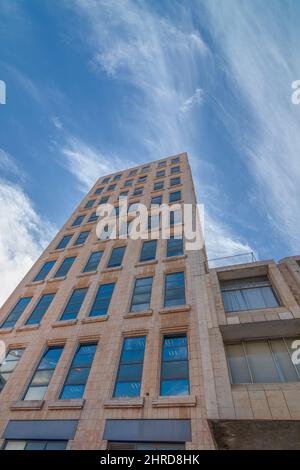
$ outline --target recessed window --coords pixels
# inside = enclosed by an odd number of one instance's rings
[[[70,298],[68,302],[60,319],[60,321],[64,321],[69,320],[76,319],[78,315],[83,302],[87,293],[88,289],[89,288],[77,288],[79,289],[74,289]]]
[[[43,356],[32,378],[28,388],[25,394],[23,399],[24,401],[31,400],[43,400],[52,377],[63,350],[63,345],[58,347],[49,347]]]
[[[91,254],[84,268],[83,272],[92,272],[96,271],[101,260],[103,253],[103,251],[96,251]]]
[[[158,196],[152,197],[151,201],[151,205],[161,205],[162,203],[162,199],[163,199],[162,195],[160,195]]]
[[[133,194],[134,196],[139,195],[141,195],[143,192],[143,187],[137,187],[139,188],[135,188],[133,192]]]
[[[56,250],[63,249],[67,246],[71,239],[73,235],[73,234],[71,235],[67,235],[63,236],[63,237],[58,244],[55,249]]]
[[[228,312],[257,309],[271,308],[278,307],[279,303],[274,291],[273,290],[270,282],[267,276],[260,276],[258,277],[248,278],[225,281],[221,281],[220,286],[221,284],[222,297],[225,311]]]
[[[156,178],[160,178],[165,176],[165,170],[159,170],[161,171],[157,171],[156,174]]]
[[[161,379],[160,396],[168,396],[189,395],[189,373],[188,356],[187,339],[185,334],[183,335],[165,336],[163,340],[162,362],[161,371]]]
[[[104,196],[100,199],[99,204],[99,205],[106,204],[108,202],[109,198],[109,196]]]
[[[38,273],[33,280],[33,282],[41,281],[45,279],[53,267],[56,261],[57,260],[53,260],[51,261],[45,262],[44,264]]]
[[[157,166],[159,168],[165,167],[166,165],[166,161],[161,161],[163,162],[159,162]]]
[[[119,181],[120,180],[122,175],[120,174],[114,176],[114,181]]]
[[[257,383],[299,382],[300,378],[300,365],[294,365],[291,356],[293,352],[292,345],[295,340],[300,340],[299,336],[292,338],[279,338],[239,342],[226,345],[226,353],[232,384]]]
[[[134,337],[132,338],[124,338],[122,351],[119,366],[113,397],[135,397],[140,396],[141,383],[142,379],[143,366],[146,337]]]
[[[167,241],[167,257],[169,257],[180,256],[184,254],[183,245],[183,239],[181,238],[176,238],[173,236],[171,236]]]
[[[145,183],[147,180],[147,176],[141,176],[140,178],[139,176],[138,183]]]
[[[32,312],[26,323],[26,325],[37,324],[39,324],[42,320],[48,309],[54,298],[55,294],[56,293],[50,293],[42,295],[39,301]]]
[[[144,261],[155,260],[156,256],[157,242],[157,240],[151,240],[147,241],[144,241],[142,244],[142,248],[140,256],[140,261],[142,262]]]
[[[150,171],[150,167],[148,166],[144,166],[146,167],[142,167],[141,171],[142,173],[149,172]]]
[[[89,224],[90,223],[94,222],[98,220],[98,216],[96,212],[93,212],[90,216],[88,220]]]
[[[83,397],[86,385],[92,365],[97,346],[97,344],[83,344],[79,346],[73,360],[68,374],[60,396],[60,400],[69,399],[80,399]]]
[[[4,361],[0,364],[0,392],[2,391],[4,387],[10,376],[16,367],[24,352],[24,348],[18,348],[14,349],[10,349],[7,354]]]
[[[16,323],[24,312],[26,308],[30,302],[32,298],[33,297],[24,297],[20,299],[19,299],[17,303],[14,307],[10,312],[6,319],[4,321],[1,326],[1,328],[10,328],[14,327]]]
[[[108,312],[109,307],[115,286],[115,283],[111,283],[107,284],[103,284],[99,286],[94,302],[90,311],[89,316],[92,317],[106,315]]]
[[[116,186],[116,184],[112,184],[108,186],[107,191],[111,191],[115,190]]]
[[[122,191],[119,193],[119,197],[127,197],[129,192],[130,191]]]
[[[87,201],[86,205],[83,207],[86,209],[92,208],[96,200],[94,199],[92,200]]]
[[[151,277],[142,278],[136,279],[132,297],[131,305],[130,310],[132,312],[146,311],[150,309],[151,297],[153,278]]]
[[[164,188],[164,181],[159,181],[161,182],[155,182],[153,186],[153,190],[160,190]]]
[[[179,225],[183,224],[182,223],[182,211],[181,209],[177,209],[179,210],[171,211],[169,213],[169,220],[170,226]]]
[[[94,193],[94,195],[97,195],[102,193],[104,189],[104,187],[100,187],[96,189]]]
[[[77,226],[81,225],[85,217],[84,215],[80,215],[76,217],[72,225],[73,226]]]
[[[75,256],[73,257],[69,257],[64,259],[61,265],[56,272],[54,276],[54,278],[56,278],[63,277],[67,275],[74,262],[76,258]]]
[[[179,177],[174,177],[176,178],[171,178],[170,181],[170,186],[175,186],[181,184],[181,178]]]
[[[87,239],[90,232],[91,231],[83,231],[85,232],[81,232],[76,240],[73,245],[74,246],[81,245],[85,243],[86,239]]]
[[[31,450],[29,451],[36,450],[46,451],[61,450],[65,450],[69,441],[61,440],[31,440],[6,440],[5,443],[4,450],[22,450],[26,451]]]
[[[137,169],[133,169],[135,170],[131,170],[129,173],[129,176],[135,176],[137,173]]]
[[[173,166],[175,167],[171,167],[171,174],[181,173],[180,172],[180,166]]]
[[[173,158],[171,160],[171,164],[178,164],[180,162],[180,158],[178,157]]]
[[[169,194],[169,202],[171,203],[176,202],[181,200],[181,191],[175,191],[177,192],[173,192]]]
[[[107,267],[109,268],[113,267],[117,267],[122,265],[123,257],[125,252],[126,246],[121,246],[123,247],[119,247],[113,248]]]
[[[133,180],[126,180],[124,184],[125,188],[126,187],[132,186],[133,182]]]
[[[106,184],[110,181],[110,177],[106,177],[102,180],[102,184]]]
[[[165,299],[164,304],[166,307],[169,306],[183,305],[186,303],[185,296],[185,279],[184,272],[174,272],[176,273],[167,274],[165,277]]]

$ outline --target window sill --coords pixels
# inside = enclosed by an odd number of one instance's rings
[[[40,328],[40,324],[34,324],[32,325],[25,325],[21,326],[16,329],[16,332],[23,332],[36,330]]]
[[[40,285],[44,283],[45,281],[46,283],[46,279],[42,280],[36,281],[32,281],[25,285],[27,286],[24,287],[32,287]]]
[[[66,279],[66,276],[62,276],[60,277],[52,278],[48,280],[47,279],[47,283],[53,283],[58,281],[62,281]]]
[[[135,398],[113,398],[104,402],[104,408],[108,409],[119,408],[143,408],[144,404],[144,398],[142,397]]]
[[[42,409],[44,404],[44,400],[33,400],[23,401],[19,400],[21,401],[17,401],[11,404],[10,409],[14,411],[33,410],[40,410]]]
[[[87,272],[81,273],[77,275],[77,278],[80,278],[88,276],[97,274],[97,271],[91,271]]]
[[[229,318],[232,316],[245,316],[246,314],[251,315],[259,314],[278,313],[282,313],[287,312],[287,308],[283,306],[279,305],[281,306],[273,307],[268,307],[257,309],[253,309],[234,311],[225,311],[226,317]]]
[[[54,328],[65,327],[75,325],[78,321],[78,319],[70,319],[72,320],[68,320],[58,321],[56,322],[51,325],[53,329]]]
[[[101,271],[101,274],[112,272],[114,272],[122,270],[124,268],[121,266],[115,266],[117,267],[113,267],[105,268],[105,269]]]
[[[94,323],[106,321],[108,320],[109,316],[108,314],[102,316],[88,317],[81,319],[81,323],[84,324]]]
[[[164,308],[159,311],[159,314],[165,314],[181,312],[186,312],[191,310],[191,306],[189,305],[180,305],[182,306],[178,306],[166,307]]]
[[[125,315],[124,316],[125,319],[136,318],[140,317],[151,316],[153,314],[153,310],[151,309],[149,309],[149,310],[137,312],[131,312]]]
[[[50,254],[59,254],[65,250],[67,249],[67,245],[66,247],[58,249],[51,250],[49,253]]]
[[[65,400],[58,400],[51,402],[49,402],[48,407],[49,410],[59,410],[63,409],[70,410],[78,410],[83,409],[85,403],[85,399],[77,399],[71,400],[73,399],[69,399]]]
[[[169,396],[165,397],[158,397],[157,399],[153,399],[152,402],[152,406],[155,408],[161,408],[182,407],[194,407],[197,405],[197,401],[196,396],[177,396],[175,397]]]
[[[168,262],[182,260],[187,258],[187,255],[185,254],[183,255],[179,255],[171,257],[167,257],[163,258],[162,262]]]
[[[10,328],[0,328],[0,335],[3,334],[8,334],[12,332],[13,331],[13,327],[8,327]]]
[[[140,267],[149,265],[153,265],[158,263],[158,260],[149,260],[145,261],[141,261],[137,263],[136,263],[134,267]]]

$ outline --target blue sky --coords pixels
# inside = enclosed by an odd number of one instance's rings
[[[300,78],[299,30],[300,4],[297,0],[153,0],[143,1],[123,0],[1,0],[0,57],[0,77],[7,85],[7,104],[0,106],[0,269],[2,275],[0,302],[5,299],[98,177],[113,171],[185,151],[189,153],[199,201],[205,204],[205,230],[209,258],[253,251],[259,259],[270,258],[276,259],[299,253],[300,203],[300,107],[291,103],[291,82]]]

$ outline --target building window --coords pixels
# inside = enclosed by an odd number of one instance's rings
[[[63,249],[67,246],[71,239],[73,235],[73,234],[71,235],[67,235],[63,236],[63,237],[58,244],[55,249],[56,250]]]
[[[61,265],[56,272],[54,276],[54,278],[64,277],[67,276],[68,273],[74,262],[76,258],[75,256],[73,257],[69,257],[64,259]]]
[[[118,442],[114,441],[108,443],[108,450],[129,450],[127,451],[134,450],[139,450],[156,451],[167,450],[171,451],[180,450],[185,450],[185,444],[181,443],[169,443],[165,442],[161,443],[149,442]]]
[[[106,184],[110,181],[110,177],[107,177],[102,180],[102,184]]]
[[[104,196],[100,199],[99,204],[99,205],[106,204],[108,202],[109,198],[109,196]]]
[[[180,200],[181,200],[181,191],[175,191],[177,192],[173,192],[169,194],[169,202],[171,203],[176,202]]]
[[[24,297],[20,299],[19,299],[17,303],[11,311],[7,317],[1,325],[1,328],[10,328],[14,327],[16,323],[24,312],[26,308],[30,302],[32,298],[33,297]]]
[[[135,188],[133,192],[133,194],[134,196],[139,195],[141,195],[143,192],[143,187],[137,187],[139,188]]]
[[[96,212],[93,212],[90,216],[88,220],[88,223],[96,222],[98,220],[98,216]]]
[[[77,351],[74,357],[68,374],[60,396],[60,400],[69,399],[80,399],[83,397],[85,389],[96,350],[98,344],[83,344],[79,346]]]
[[[146,337],[135,337],[131,338],[124,338],[122,351],[113,397],[135,397],[140,396],[141,383],[142,379],[143,366]]]
[[[152,232],[152,231],[154,232],[160,229],[160,214],[155,214],[153,215],[149,215],[148,218],[148,231]]]
[[[174,177],[176,178],[171,178],[170,181],[170,186],[173,186],[181,184],[181,178],[179,177]]]
[[[163,162],[159,162],[157,166],[159,168],[165,167],[166,165],[166,161],[161,161]]]
[[[96,200],[94,199],[88,201],[87,202],[84,207],[86,209],[92,208]]]
[[[130,191],[122,191],[119,193],[119,197],[127,197],[129,192]]]
[[[19,348],[17,349],[13,349],[9,350],[6,356],[4,361],[0,364],[0,392],[2,391],[4,387],[10,376],[16,367],[24,352],[24,348]]]
[[[133,182],[133,180],[126,180],[124,184],[125,188],[126,187],[132,186]]]
[[[189,395],[189,375],[188,356],[187,339],[185,334],[181,335],[165,336],[163,340],[161,375],[161,379],[160,396]]]
[[[88,288],[77,288],[79,289],[74,289],[70,298],[68,302],[60,319],[60,321],[72,320],[77,318],[79,312],[86,295]]]
[[[90,232],[91,231],[83,231],[85,232],[81,232],[78,237],[75,241],[73,245],[74,246],[81,245],[85,243],[86,239],[87,239]]]
[[[160,195],[158,196],[152,197],[151,201],[151,205],[161,205],[162,203],[162,199],[163,199],[162,195]]]
[[[31,400],[43,400],[52,377],[63,350],[63,346],[56,347],[49,347],[47,351],[44,354],[32,378],[28,388],[25,394],[23,399],[24,401]]]
[[[126,246],[121,246],[123,247],[117,247],[112,250],[110,258],[107,266],[108,268],[121,266],[122,265],[123,257],[125,252]]]
[[[247,278],[228,281],[221,281],[221,285],[222,297],[225,311],[228,312],[257,309],[270,308],[279,307],[279,302],[274,292],[267,276],[258,276],[260,277]]]
[[[26,325],[37,324],[39,324],[42,320],[48,309],[55,295],[55,293],[50,293],[42,295],[39,301],[28,319],[26,323]]]
[[[147,180],[147,176],[141,176],[140,178],[139,176],[138,183],[145,183]]]
[[[180,158],[178,157],[173,158],[171,160],[171,164],[178,164],[180,162]]]
[[[137,173],[137,169],[133,169],[135,170],[131,170],[129,173],[129,176],[135,176]]]
[[[165,298],[164,303],[165,307],[170,306],[182,305],[186,303],[185,296],[185,279],[184,272],[174,272],[176,273],[167,274],[165,277]]]
[[[156,174],[156,178],[160,178],[165,176],[165,170],[159,170],[161,171],[157,171]]]
[[[153,260],[156,258],[157,240],[151,240],[149,241],[144,241],[142,245],[142,251],[141,249],[140,260],[141,262],[146,261]]]
[[[150,309],[151,297],[153,277],[147,277],[141,278],[136,279],[131,302],[130,312],[136,312],[145,311]]]
[[[150,171],[150,167],[148,166],[144,166],[146,167],[142,167],[141,171],[142,173],[149,172]]]
[[[72,225],[73,226],[77,226],[81,225],[83,221],[85,216],[84,215],[80,215],[76,217]]]
[[[106,315],[108,312],[109,307],[115,286],[115,283],[111,283],[107,284],[104,284],[100,285],[93,304],[88,317],[92,317]]]
[[[182,211],[181,209],[177,209],[179,210],[171,211],[169,213],[169,218],[170,226],[172,226],[182,224]]]
[[[183,247],[183,239],[181,238],[174,238],[174,236],[171,236],[167,241],[167,257],[181,256],[184,254]]]
[[[54,265],[56,261],[57,260],[53,260],[51,261],[45,262],[44,264],[38,273],[35,277],[32,282],[35,282],[44,280],[47,276],[51,270]]]
[[[96,189],[94,193],[94,195],[97,195],[102,193],[104,189],[104,187],[100,187]]]
[[[112,184],[108,186],[107,191],[111,191],[115,190],[116,186],[116,184]]]
[[[295,340],[299,340],[300,338],[281,338],[258,340],[239,342],[225,345],[228,364],[231,377],[232,384],[258,383],[296,382],[300,380],[300,365],[294,365],[291,358],[293,352],[292,345]]]
[[[171,167],[171,174],[181,173],[180,172],[180,166],[173,166],[175,167]]]
[[[65,450],[69,441],[61,440],[57,441],[53,440],[46,440],[48,441],[42,440],[6,440],[5,443],[4,450],[26,450],[24,451],[30,450],[34,451],[35,450],[49,451],[58,450]]]
[[[92,272],[96,271],[101,260],[103,253],[103,251],[96,251],[91,254],[83,270],[83,272]]]
[[[114,181],[119,181],[120,180],[122,175],[120,174],[114,176]]]
[[[162,181],[158,182],[155,182],[153,188],[153,190],[160,190],[164,188],[164,182]]]

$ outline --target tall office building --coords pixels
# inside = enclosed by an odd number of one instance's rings
[[[272,261],[209,269],[204,247],[189,252],[184,241],[176,237],[179,225],[174,212],[171,221],[171,238],[162,240],[160,220],[155,211],[149,219],[144,235],[152,225],[157,237],[137,239],[127,238],[107,238],[108,232],[95,233],[98,222],[97,207],[111,202],[120,218],[120,197],[127,197],[129,202],[128,215],[131,222],[137,202],[147,206],[165,204],[196,204],[195,193],[187,154],[181,154],[100,178],[0,310],[0,339],[6,342],[7,356],[0,368],[0,443],[4,449],[192,449],[287,447],[299,448],[300,392],[300,368],[292,360],[292,343],[300,333],[299,257],[283,261],[278,265]]]

